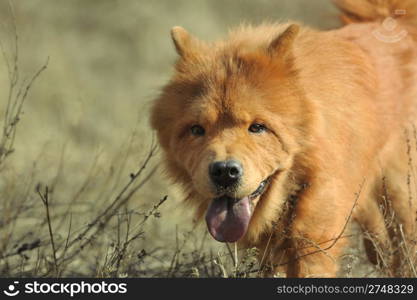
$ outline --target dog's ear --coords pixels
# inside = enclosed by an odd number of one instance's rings
[[[300,26],[296,24],[292,24],[282,33],[272,40],[268,47],[268,53],[272,56],[280,57],[284,57],[285,58],[291,51],[292,45],[299,32],[300,28]]]
[[[191,53],[193,48],[194,48],[195,40],[185,29],[179,26],[176,26],[171,29],[171,36],[176,49],[176,52],[182,57],[188,56],[186,55],[190,53]]]

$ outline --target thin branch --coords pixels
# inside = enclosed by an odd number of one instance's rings
[[[45,192],[43,193],[41,192],[40,187],[38,184],[37,188],[37,192],[41,199],[43,203],[45,208],[48,227],[50,238],[53,255],[55,269],[56,275],[57,276],[59,275],[58,262],[56,254],[56,249],[54,239],[50,215],[50,211],[49,207],[50,207],[48,186],[45,187]]]

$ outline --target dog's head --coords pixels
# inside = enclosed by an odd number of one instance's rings
[[[239,240],[246,232],[254,210],[280,173],[289,168],[296,151],[296,142],[297,131],[302,130],[304,120],[297,117],[303,108],[302,91],[297,85],[297,73],[293,65],[292,45],[298,31],[298,25],[293,25],[278,33],[264,32],[269,37],[262,41],[255,34],[243,35],[244,30],[233,35],[228,41],[209,44],[197,40],[186,32],[183,28],[177,27],[172,30],[173,41],[180,57],[176,65],[176,71],[170,83],[165,86],[161,95],[155,102],[152,112],[152,126],[156,130],[166,158],[169,174],[189,190],[191,200],[204,212],[209,231],[217,241],[232,242]]]

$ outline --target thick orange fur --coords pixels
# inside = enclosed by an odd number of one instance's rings
[[[417,205],[416,198],[407,194],[407,178],[410,150],[404,132],[413,128],[417,105],[417,27],[412,25],[417,1],[339,0],[338,4],[348,25],[338,30],[319,32],[304,26],[285,24],[266,24],[254,27],[243,26],[231,32],[227,39],[211,43],[200,42],[181,28],[173,28],[172,35],[179,57],[173,78],[165,87],[153,106],[151,123],[157,134],[163,150],[169,176],[184,187],[188,202],[196,207],[197,215],[202,218],[213,196],[208,175],[208,164],[215,160],[238,158],[245,168],[244,184],[235,192],[237,197],[249,195],[263,179],[271,175],[271,181],[266,192],[254,201],[255,209],[246,235],[238,242],[243,246],[255,246],[260,247],[264,263],[273,267],[273,271],[280,270],[282,265],[288,276],[307,277],[337,276],[338,260],[348,239],[341,236],[349,219],[358,221],[364,229],[379,237],[382,245],[390,242],[380,209],[381,183],[390,192],[396,217],[402,223],[409,238],[413,239]],[[384,18],[394,14],[395,9],[405,9],[409,14],[399,16],[397,29],[406,31],[406,35],[396,42],[382,40],[376,36]],[[269,130],[261,135],[248,134],[248,128],[253,122],[264,123]],[[194,123],[203,126],[206,131],[205,136],[197,137],[191,135],[189,129]]]

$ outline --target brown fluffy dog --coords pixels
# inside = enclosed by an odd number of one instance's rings
[[[377,0],[340,0],[335,3],[341,8],[346,26],[337,30],[321,32],[292,23],[241,27],[231,32],[227,39],[212,43],[201,42],[179,27],[172,28],[172,37],[179,56],[175,74],[153,106],[151,121],[164,151],[168,174],[184,187],[188,201],[196,206],[199,218],[205,217],[210,234],[220,242],[238,242],[242,246],[258,246],[261,250],[261,264],[272,266],[272,272],[285,268],[288,276],[337,276],[338,260],[346,243],[346,224],[354,219],[384,247],[391,244],[392,236],[387,228],[380,208],[382,199],[389,197],[393,215],[409,241],[413,242],[417,204],[410,185],[410,172],[412,149],[405,133],[409,128],[413,132],[417,103],[417,26],[413,25],[417,1]]]

